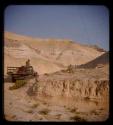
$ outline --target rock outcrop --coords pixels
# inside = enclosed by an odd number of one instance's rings
[[[83,98],[81,97],[96,98],[101,98],[107,96],[106,94],[110,93],[109,92],[109,81],[107,80],[101,79],[103,80],[90,79],[82,80],[78,79],[74,79],[72,80],[56,80],[52,81],[54,80],[41,81],[37,84],[39,84],[38,93],[43,94],[41,95],[52,96],[59,96],[72,97],[76,97]]]
[[[37,93],[40,95],[55,97],[56,96],[72,97],[85,98],[104,98],[108,96],[109,94],[109,67],[103,66],[105,67],[101,68],[95,69],[97,68],[91,69],[83,69],[79,68],[70,73],[71,72],[63,72],[61,71],[50,74],[47,74],[40,76],[38,84],[38,89]],[[31,85],[33,81],[31,79]]]

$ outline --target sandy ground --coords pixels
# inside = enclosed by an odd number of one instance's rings
[[[109,114],[109,105],[108,98],[103,100],[84,100],[75,98],[71,99],[73,98],[53,97],[46,97],[42,96],[37,93],[37,96],[35,96],[29,97],[26,92],[28,88],[27,85],[23,86],[23,87],[16,90],[9,90],[9,86],[12,86],[13,83],[5,83],[4,86],[4,111],[5,119],[11,121],[104,121],[108,118]]]

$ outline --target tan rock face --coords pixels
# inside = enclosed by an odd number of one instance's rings
[[[38,93],[42,94],[44,93],[45,95],[52,96],[57,96],[74,97],[78,97],[83,98],[81,97],[97,98],[102,98],[106,96],[108,96],[109,90],[109,81],[107,80],[95,80],[97,79],[89,80],[82,80],[77,79],[73,80],[54,80],[54,81],[52,80],[42,81],[38,83],[40,87],[39,86]]]
[[[78,68],[74,70],[72,71],[74,72],[68,73],[66,69],[65,72],[63,72],[61,71],[49,74],[41,75],[39,78],[39,82],[37,83],[38,87],[37,93],[43,95],[49,96],[51,97],[60,96],[67,97],[71,97],[86,98],[84,97],[91,98],[104,98],[109,96],[109,69],[108,65],[106,65],[101,68],[85,69]],[[33,82],[31,79],[28,84],[34,83]]]

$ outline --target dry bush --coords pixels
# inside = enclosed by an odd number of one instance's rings
[[[23,109],[23,111],[29,113],[33,113],[33,110],[29,109]]]
[[[43,102],[44,105],[48,104],[46,103],[48,102]]]
[[[35,108],[40,105],[37,103],[35,103],[30,106],[32,108]]]
[[[102,108],[98,109],[101,110],[105,110]]]
[[[77,110],[77,108],[72,108],[74,109],[70,109],[69,108],[70,112],[75,113]]]
[[[44,109],[38,112],[41,114],[46,115],[51,111],[48,109]]]
[[[82,117],[76,115],[72,117],[70,117],[70,119],[75,121],[78,122],[86,122],[87,120]]]
[[[33,111],[32,110],[28,110],[27,113],[33,113]]]
[[[44,73],[44,75],[49,76],[49,74],[48,73]]]
[[[96,115],[99,115],[97,111],[93,110],[89,113]]]

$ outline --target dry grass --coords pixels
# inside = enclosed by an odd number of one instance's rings
[[[44,105],[48,104],[46,103],[48,102],[43,102]]]
[[[44,109],[38,112],[41,114],[46,115],[51,111],[48,109]]]
[[[76,108],[70,109],[69,108],[70,112],[75,113],[76,112],[78,108],[74,107]]]
[[[58,114],[55,116],[60,117],[61,117],[62,114]]]
[[[102,108],[98,109],[101,110],[105,110]]]
[[[35,103],[30,106],[32,108],[35,108],[40,105],[37,103]]]
[[[70,117],[70,120],[73,120],[77,122],[86,122],[87,120],[82,117],[76,115],[72,117]]]
[[[93,110],[89,113],[96,115],[99,115],[97,111]]]
[[[44,75],[49,76],[49,74],[48,73],[44,73]]]
[[[33,113],[33,110],[31,109],[23,109],[24,112],[29,113]]]
[[[32,110],[28,110],[27,113],[33,113],[33,111]]]

